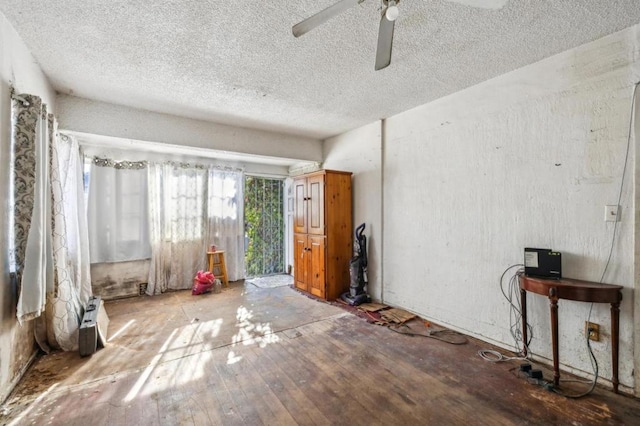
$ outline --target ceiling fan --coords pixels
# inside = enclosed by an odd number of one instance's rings
[[[395,21],[399,15],[398,5],[401,0],[382,0],[382,10],[378,36],[375,66],[376,71],[387,67],[391,61],[392,45]],[[293,26],[292,30],[294,37],[300,37],[313,29],[350,8],[362,3],[366,0],[341,0],[336,3],[300,22]],[[464,4],[469,6],[490,9],[500,9],[510,0],[446,0],[451,2]]]

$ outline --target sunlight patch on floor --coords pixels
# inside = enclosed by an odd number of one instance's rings
[[[178,329],[174,329],[163,345],[158,352],[158,354],[153,358],[151,362],[144,371],[139,378],[125,398],[124,401],[129,402],[133,400],[138,394],[142,388],[149,378],[151,374],[158,364],[173,339],[174,335],[177,333]]]
[[[135,323],[135,319],[132,319],[123,326],[116,332],[107,339],[108,342],[110,342],[116,338],[132,325]]]
[[[263,348],[270,344],[278,342],[279,338],[273,330],[270,323],[255,323],[250,320],[254,317],[253,312],[244,306],[238,307],[236,316],[238,331],[232,338],[232,347],[241,344],[245,346],[256,344],[261,348]],[[238,356],[232,351],[230,351],[227,364],[232,364],[239,361],[242,358]]]

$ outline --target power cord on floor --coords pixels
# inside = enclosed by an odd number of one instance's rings
[[[499,352],[494,350],[485,349],[477,351],[478,355],[486,361],[493,362],[501,362],[515,360],[526,360],[526,357],[512,357],[506,356]]]
[[[593,381],[586,379],[560,379],[560,382],[565,383],[573,382],[586,384],[590,384],[590,388],[583,392],[571,394],[559,389],[555,384],[544,379],[543,374],[541,370],[534,370],[529,363],[522,364],[518,367],[513,367],[508,371],[512,371],[519,369],[516,376],[526,378],[529,383],[540,386],[549,391],[564,397],[576,399],[588,395],[593,392],[597,383],[598,373],[598,364],[591,348],[590,343],[587,338],[587,344],[590,353],[592,364],[594,368],[595,374]]]

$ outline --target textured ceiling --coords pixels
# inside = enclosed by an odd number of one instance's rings
[[[502,9],[481,9],[443,0],[402,0],[399,4],[400,16],[396,22],[392,64],[382,71],[373,71],[381,1],[368,0],[299,38],[292,37],[291,26],[338,0],[214,0],[175,0],[133,1],[72,0],[48,2],[29,0],[0,0],[0,10],[17,30],[57,91],[127,106],[239,126],[263,129],[319,138],[325,138],[398,113],[640,22],[639,0],[509,0]],[[487,3],[500,5],[504,0],[465,0],[469,3]]]

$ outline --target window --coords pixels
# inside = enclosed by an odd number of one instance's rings
[[[135,260],[149,258],[151,254],[148,231],[147,174],[147,167],[141,168],[143,163],[133,163],[129,162],[115,163],[109,160],[94,159],[91,168],[90,175],[84,179],[89,182],[88,208],[88,220],[91,263],[97,263]]]

